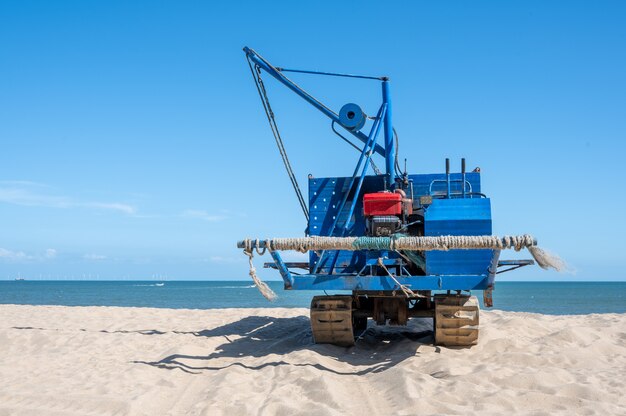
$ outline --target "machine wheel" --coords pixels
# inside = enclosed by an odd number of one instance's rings
[[[477,344],[479,333],[479,304],[478,299],[474,296],[450,295],[435,295],[435,317],[434,321],[435,345],[454,346],[469,346]]]
[[[354,338],[352,314],[352,296],[338,296],[316,296],[312,299],[310,311],[310,318],[313,338],[315,343],[327,343],[342,346],[350,346],[354,345]]]

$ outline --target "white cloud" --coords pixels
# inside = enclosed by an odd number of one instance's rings
[[[25,260],[31,258],[30,256],[29,256],[25,253],[21,251],[14,251],[3,248],[0,248],[0,259],[8,260],[10,261],[14,261]]]
[[[71,206],[70,202],[67,198],[49,195],[39,194],[29,191],[31,190],[12,187],[2,187],[0,190],[0,202],[10,203],[10,204],[26,206],[44,206],[58,208],[65,208]]]
[[[83,256],[84,259],[87,260],[96,261],[103,260],[107,258],[107,256],[103,255],[96,254],[92,253],[88,253]]]
[[[56,208],[93,208],[103,210],[108,210],[133,215],[137,212],[136,208],[127,204],[116,202],[106,202],[80,201],[67,197],[49,194],[40,192],[47,186],[38,183],[25,181],[0,181],[0,202],[23,206],[38,206]]]
[[[218,215],[210,214],[203,210],[193,210],[189,209],[182,212],[180,216],[187,218],[194,218],[203,220],[211,222],[217,222],[222,221],[228,219],[228,215]]]
[[[43,253],[33,254],[28,254],[22,251],[8,250],[10,249],[0,248],[0,260],[11,262],[41,261],[45,261],[54,259],[57,257],[58,253],[56,249],[48,248]]]

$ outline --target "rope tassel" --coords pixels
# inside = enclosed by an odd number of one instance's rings
[[[258,277],[256,273],[256,269],[253,264],[254,249],[255,249],[259,255],[263,255],[266,252],[267,248],[265,248],[261,251],[259,251],[259,240],[256,240],[255,248],[250,240],[246,238],[246,244],[244,248],[244,254],[248,256],[249,260],[249,274],[256,286],[259,291],[265,298],[271,302],[275,301],[277,297],[276,293],[264,282]]]
[[[541,268],[546,270],[553,269],[558,272],[562,272],[568,270],[568,266],[566,262],[556,255],[548,252],[536,246],[529,246],[528,250],[536,262]]]

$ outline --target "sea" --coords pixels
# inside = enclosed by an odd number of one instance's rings
[[[267,282],[278,295],[278,300],[270,302],[263,298],[251,281],[82,281],[38,281],[20,280],[16,281],[0,281],[0,304],[87,306],[113,306],[187,309],[297,307],[308,308],[312,297],[325,293],[318,291],[284,291],[282,282],[276,281]],[[494,309],[558,315],[604,313],[626,313],[626,282],[498,282],[493,293]],[[482,304],[482,295],[478,291],[477,295]]]

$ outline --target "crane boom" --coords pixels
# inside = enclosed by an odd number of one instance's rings
[[[283,74],[281,69],[274,66],[256,52],[250,48],[244,47],[243,49],[249,61],[253,62],[256,67],[261,69],[287,87],[314,107],[331,120],[345,128],[350,133],[365,145],[369,142],[370,138],[367,134],[363,133],[360,128],[346,128],[345,120],[340,115],[336,113],[303,89]],[[374,145],[373,151],[384,157],[386,162],[386,170],[387,184],[390,189],[394,187],[396,178],[395,171],[396,160],[395,147],[391,114],[391,100],[389,82],[388,77],[364,77],[356,75],[349,75],[329,73],[325,73],[314,71],[287,70],[291,72],[300,72],[312,74],[374,79],[382,81],[382,104],[386,106],[385,115],[383,121],[383,131],[385,143],[384,147],[378,144]]]

